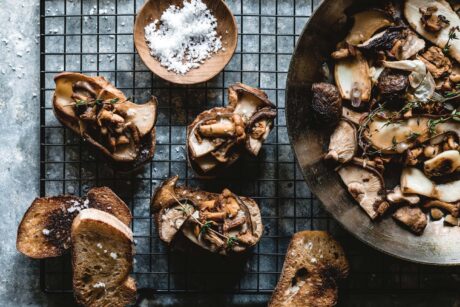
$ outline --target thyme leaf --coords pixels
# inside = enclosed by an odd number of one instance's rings
[[[227,248],[231,248],[240,241],[237,240],[239,239],[233,236],[232,236],[228,238],[227,241]]]

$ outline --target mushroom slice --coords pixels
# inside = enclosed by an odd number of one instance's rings
[[[455,150],[448,150],[439,154],[433,158],[424,162],[424,173],[429,177],[437,176],[441,176],[453,173],[460,169],[460,155],[459,151]]]
[[[328,159],[333,159],[340,163],[345,163],[350,161],[354,157],[356,153],[358,148],[357,135],[357,130],[355,126],[350,122],[346,120],[341,120],[335,130],[331,135],[330,140],[328,152],[325,158]]]
[[[234,109],[234,113],[239,114],[245,122],[245,123],[249,121],[257,111],[263,108],[267,107],[271,109],[277,109],[270,101],[266,93],[259,89],[251,87],[241,83],[237,83],[228,87],[228,93],[229,107],[232,107]]]
[[[361,121],[368,113],[363,113],[357,112],[349,108],[345,107],[343,107],[342,112],[342,117],[347,120],[351,122],[356,125],[359,125]]]
[[[337,86],[343,99],[353,100],[359,99],[361,103],[369,101],[371,94],[372,84],[370,75],[368,62],[358,50],[356,56],[337,61],[335,67],[335,73],[334,73]],[[359,106],[359,104],[354,104],[354,106]]]
[[[411,205],[415,205],[419,203],[420,201],[420,197],[414,194],[406,194],[402,193],[400,186],[396,186],[391,192],[387,194],[387,199],[390,203],[395,204],[403,203],[407,203]]]
[[[406,0],[404,7],[404,14],[410,26],[423,37],[434,44],[441,48],[445,48],[446,45],[449,39],[449,34],[452,28],[460,26],[460,18],[447,1],[443,0]],[[426,29],[422,21],[422,11],[428,8],[435,10],[434,14],[438,16],[443,16],[450,24],[446,27],[441,29],[437,32],[431,32]],[[460,63],[460,40],[450,40],[449,45],[450,43],[449,54]]]
[[[402,153],[407,149],[413,147],[415,143],[422,143],[430,140],[434,140],[432,136],[439,136],[451,132],[459,136],[460,134],[460,123],[452,120],[444,122],[440,122],[434,125],[433,121],[437,119],[424,116],[419,116],[405,119],[390,123],[385,119],[376,117],[368,123],[363,135],[372,147],[386,154],[391,154]]]
[[[390,15],[383,11],[374,9],[370,10],[363,11],[353,15],[354,24],[348,35],[345,40],[349,44],[353,45],[357,45],[361,44],[371,38],[377,31],[390,26],[394,23]]]
[[[411,58],[417,54],[424,49],[425,49],[426,44],[425,40],[418,37],[418,35],[411,31],[408,31],[407,35],[403,42],[399,51],[400,52],[396,52],[396,58],[399,60],[407,60]]]
[[[251,118],[247,124],[246,129],[247,138],[246,143],[246,148],[252,155],[257,156],[261,148],[263,143],[268,136],[271,130],[273,123],[273,121],[277,114],[273,109],[269,108],[263,108],[256,112]]]
[[[392,216],[395,220],[399,222],[405,226],[414,233],[418,235],[423,232],[427,225],[427,217],[419,207],[405,206],[398,209]]]
[[[455,202],[460,200],[460,180],[444,183],[438,184],[430,180],[423,172],[416,168],[406,168],[402,171],[400,183],[402,192],[405,193],[417,194],[436,199],[446,202]]]
[[[155,127],[157,102],[155,96],[148,102],[141,105],[135,104],[127,100],[123,93],[102,77],[92,77],[76,73],[65,72],[55,76],[56,89],[53,98],[53,110],[58,120],[64,125],[79,134],[99,151],[112,161],[117,170],[124,171],[131,171],[137,169],[153,157],[155,146]]]
[[[338,172],[344,183],[347,187],[349,192],[369,216],[371,219],[375,219],[381,215],[387,210],[389,206],[385,199],[384,181],[380,173],[371,167],[359,165],[353,163],[349,163],[341,167]]]
[[[207,192],[183,186],[177,186],[178,175],[167,180],[156,190],[151,202],[151,210],[159,233],[160,239],[169,244],[184,238],[203,248],[212,252],[227,255],[244,252],[257,243],[262,236],[263,228],[260,211],[256,202],[250,198],[238,196],[226,189],[220,194]]]

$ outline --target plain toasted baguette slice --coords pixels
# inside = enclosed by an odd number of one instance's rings
[[[111,213],[127,225],[130,225],[132,218],[130,211],[126,204],[110,189],[106,187],[90,189],[86,198],[81,198],[74,196],[63,196],[36,198],[26,212],[18,228],[17,239],[17,250],[27,256],[38,259],[60,256],[70,248],[70,230],[73,220],[81,210],[88,208],[94,208]]]
[[[311,307],[316,306],[321,307],[334,306],[337,302],[338,293],[336,280],[347,277],[349,269],[349,264],[342,248],[339,243],[332,238],[327,232],[319,231],[303,231],[294,234],[287,251],[285,260],[280,278],[271,298],[268,306],[273,307],[289,306],[294,307],[307,306]]]
[[[74,294],[78,303],[87,306],[124,306],[130,303],[135,294],[135,282],[128,277],[132,269],[133,255],[133,235],[131,229],[111,214],[95,209],[85,209],[74,219],[71,230],[73,281]]]

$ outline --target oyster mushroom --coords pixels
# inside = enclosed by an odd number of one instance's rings
[[[399,60],[407,60],[411,58],[417,54],[424,49],[425,49],[426,44],[425,40],[420,38],[417,34],[409,30],[401,44],[399,51],[395,53],[395,57]]]
[[[460,180],[443,183],[438,184],[430,180],[423,172],[416,168],[406,168],[402,171],[400,183],[402,192],[405,193],[416,194],[439,200],[445,202],[456,202],[460,200]]]
[[[343,59],[337,61],[335,67],[335,80],[338,88],[343,99],[351,100],[354,107],[359,107],[362,102],[368,102],[370,98],[371,94],[372,85],[368,62],[358,50],[356,56]]]
[[[226,189],[220,194],[202,191],[183,186],[177,186],[178,176],[166,180],[156,191],[151,202],[151,210],[159,232],[160,239],[170,244],[177,238],[180,232],[186,238],[200,247],[215,253],[226,255],[245,252],[259,241],[263,232],[263,228],[260,211],[255,201],[247,197],[240,197]]]
[[[354,15],[353,14],[354,24],[348,35],[345,40],[349,44],[353,45],[357,45],[361,44],[369,39],[378,31],[384,28],[391,26],[393,23],[391,16],[385,12],[381,10],[372,9],[360,12]]]
[[[424,172],[428,177],[448,175],[457,171],[460,170],[460,154],[458,150],[448,150],[439,154],[431,159],[424,162]]]
[[[127,100],[123,93],[102,77],[90,77],[82,74],[65,72],[55,76],[56,89],[53,98],[53,109],[56,117],[62,124],[79,134],[94,147],[108,158],[119,171],[131,171],[141,166],[153,157],[155,145],[156,99],[152,96],[152,100],[144,104],[135,104]]]
[[[452,133],[458,136],[460,135],[460,123],[452,120],[446,121],[435,122],[436,118],[432,118],[427,116],[418,116],[400,120],[396,122],[388,123],[386,119],[376,117],[369,122],[364,132],[364,137],[370,144],[374,148],[386,154],[393,154],[398,153],[399,147],[405,150],[413,147],[417,143],[423,143],[429,140],[435,140],[432,136],[442,137],[443,134]]]
[[[341,120],[332,134],[330,140],[328,152],[325,158],[335,160],[340,163],[345,163],[350,161],[354,157],[356,153],[358,148],[357,135],[357,129],[353,124],[346,120]]]
[[[420,201],[420,197],[414,194],[406,194],[402,193],[400,186],[396,186],[391,192],[387,194],[387,199],[390,203],[395,204],[403,203],[407,203],[411,205],[415,205],[419,203]]]
[[[384,181],[380,173],[373,168],[352,163],[350,163],[341,167],[338,172],[342,180],[347,187],[349,192],[369,216],[373,220],[382,215],[387,210],[389,206],[385,199]]]
[[[337,124],[341,118],[342,108],[342,99],[337,87],[332,84],[326,83],[314,83],[312,86],[313,97],[311,106],[317,121],[325,124],[329,126],[333,126]]]
[[[441,48],[445,48],[449,38],[449,32],[455,27],[460,26],[460,18],[447,1],[443,0],[406,0],[404,7],[404,14],[409,24],[416,32],[429,41]],[[436,11],[434,13],[436,19],[439,16],[443,16],[450,24],[446,27],[442,28],[435,32],[427,30],[423,22],[424,19],[422,11],[431,8]],[[448,50],[449,54],[460,63],[460,40],[451,40]]]
[[[427,217],[419,207],[405,206],[396,210],[392,217],[401,224],[405,226],[415,234],[419,235],[423,232],[427,225]]]
[[[210,109],[199,114],[187,129],[187,151],[190,164],[195,171],[203,175],[215,174],[218,170],[229,166],[238,160],[245,147],[250,154],[256,156],[259,152],[263,143],[268,136],[273,126],[273,122],[276,115],[276,108],[268,99],[263,91],[241,84],[236,84],[229,87],[229,106]]]

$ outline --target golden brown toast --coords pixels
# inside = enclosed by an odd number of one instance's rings
[[[129,209],[123,201],[110,189],[106,187],[92,188],[85,198],[73,196],[63,196],[36,198],[26,212],[18,228],[17,239],[17,247],[18,251],[32,258],[44,258],[60,256],[70,248],[70,229],[73,221],[80,211],[87,208],[94,208],[111,213],[119,219],[126,225],[130,225],[132,217]]]
[[[135,298],[136,290],[135,282],[129,275],[132,269],[133,256],[134,252],[133,245],[133,235],[131,229],[113,215],[97,209],[85,209],[74,219],[71,230],[73,281],[74,294],[78,303],[84,306],[126,306]]]
[[[332,238],[327,232],[319,231],[303,231],[294,234],[286,253],[286,257],[280,278],[271,298],[268,306],[273,307],[280,307],[284,306],[295,307],[313,306],[324,307],[337,305],[338,292],[336,280],[347,277],[349,269],[349,264],[342,248],[339,243]]]

